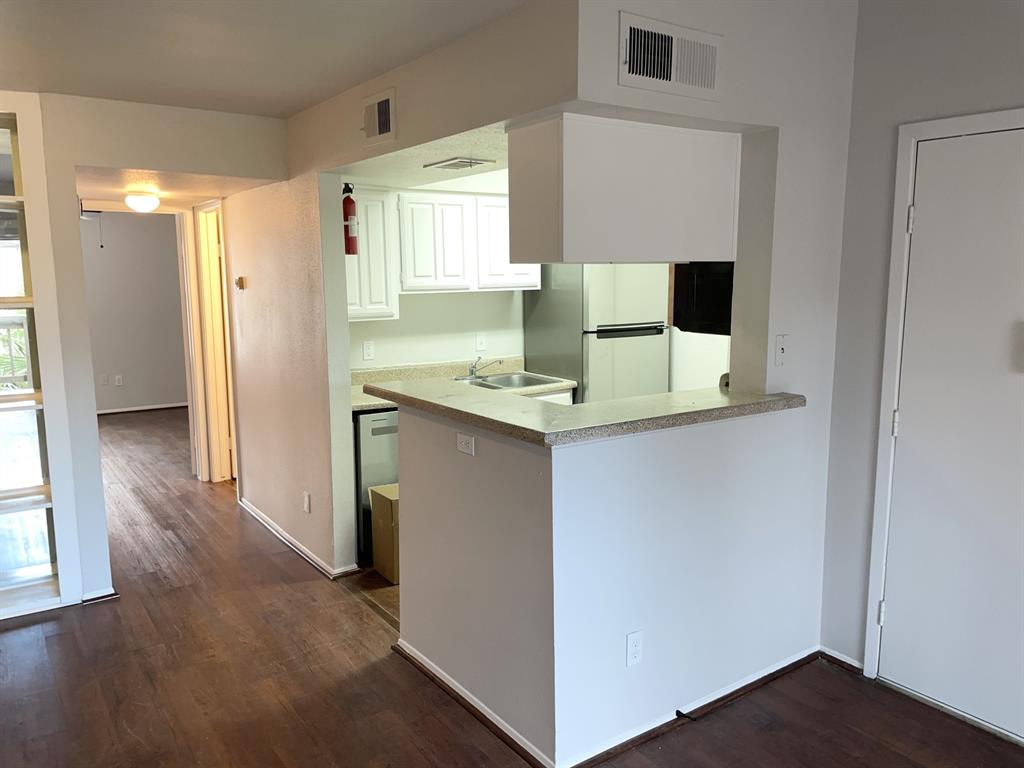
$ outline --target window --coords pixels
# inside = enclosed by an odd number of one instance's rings
[[[35,328],[23,200],[21,190],[16,123],[10,115],[0,115],[0,618],[52,606],[59,597],[56,558],[56,537],[49,485],[44,419],[36,350]]]

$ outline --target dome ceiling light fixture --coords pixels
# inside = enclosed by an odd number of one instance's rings
[[[149,192],[130,192],[124,196],[124,203],[131,209],[136,212],[143,213],[149,213],[157,209],[160,204],[160,199],[157,194]]]

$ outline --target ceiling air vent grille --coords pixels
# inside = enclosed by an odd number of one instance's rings
[[[721,57],[722,36],[638,16],[620,11],[619,85],[717,101],[719,84],[718,69]]]
[[[363,123],[363,130],[367,143],[376,143],[395,139],[394,122],[395,89],[390,90],[377,94],[363,101],[364,116]]]
[[[463,170],[490,163],[494,163],[496,161],[464,157],[455,157],[449,159],[423,165],[424,169],[447,170]]]

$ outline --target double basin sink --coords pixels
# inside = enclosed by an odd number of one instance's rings
[[[561,379],[525,372],[497,374],[471,378],[458,378],[457,380],[472,386],[493,390],[516,389],[559,383]]]

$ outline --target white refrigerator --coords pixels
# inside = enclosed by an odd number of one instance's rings
[[[524,344],[527,370],[576,380],[579,385],[576,394],[577,402],[589,402],[669,392],[669,336],[667,325],[669,294],[669,265],[622,264],[618,265],[543,265],[541,290],[524,293]]]

